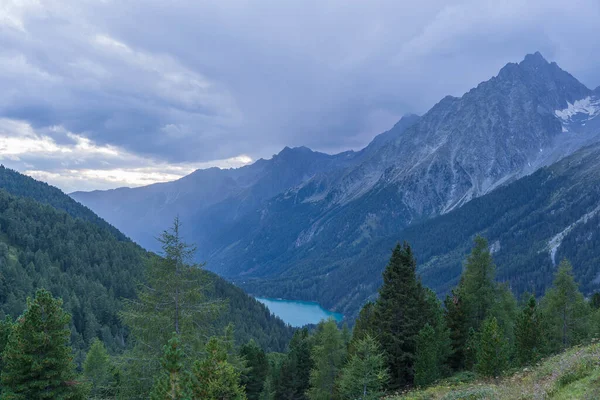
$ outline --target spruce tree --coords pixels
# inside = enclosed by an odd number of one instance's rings
[[[347,363],[343,368],[339,380],[339,391],[341,399],[376,400],[383,396],[385,386],[389,378],[385,365],[385,358],[376,340],[367,333],[363,338],[357,340],[353,354],[351,354]]]
[[[335,382],[345,361],[346,353],[346,347],[341,333],[338,329],[335,321],[331,319],[319,324],[314,340],[315,341],[311,355],[313,362],[313,367],[310,374],[310,387],[307,393],[309,400],[328,400],[337,398],[337,394],[335,386]]]
[[[545,337],[544,326],[540,312],[536,300],[532,294],[517,319],[515,325],[515,346],[516,360],[519,365],[531,365],[540,359],[544,352],[544,343]]]
[[[44,289],[36,291],[35,299],[27,299],[27,307],[25,311],[17,320],[9,336],[7,344],[3,354],[3,366],[1,378],[3,390],[2,399],[26,400],[49,399],[85,399],[85,391],[83,385],[76,381],[72,353],[69,343],[70,331],[66,328],[71,317],[62,310],[62,300],[53,298],[50,292]]]
[[[417,335],[426,322],[426,315],[423,311],[426,307],[425,292],[416,274],[416,263],[410,246],[405,242],[402,246],[398,244],[393,251],[391,258],[383,274],[383,284],[379,291],[379,297],[376,302],[373,322],[374,326],[373,333],[379,341],[387,357],[387,366],[390,373],[390,388],[395,389],[413,384]]]
[[[117,383],[116,372],[115,368],[110,359],[110,357],[103,343],[99,339],[94,339],[84,361],[83,370],[86,381],[90,383],[91,387],[90,398],[94,398],[103,399],[115,396]]]
[[[245,388],[246,393],[248,400],[259,400],[264,387],[269,368],[267,357],[264,351],[252,340],[240,348],[240,356],[246,361],[246,369],[241,377],[241,383]]]
[[[579,290],[577,284],[574,279],[571,264],[565,259],[560,264],[554,278],[553,285],[546,293],[543,299],[543,312],[548,321],[549,333],[549,344],[552,351],[558,351],[563,350],[573,345],[578,344],[587,337],[589,331],[588,318],[591,311],[582,294]]]
[[[451,292],[445,299],[445,310],[444,317],[448,328],[450,332],[451,348],[451,352],[448,361],[452,370],[457,371],[465,369],[466,365],[466,350],[469,332],[469,320],[460,285]]]
[[[476,370],[480,374],[487,377],[499,377],[508,365],[508,344],[502,334],[501,330],[495,317],[493,317],[484,321],[482,328],[477,356]]]
[[[438,344],[435,330],[431,325],[427,324],[419,331],[417,342],[417,348],[415,364],[415,376],[414,383],[418,386],[426,386],[436,381],[440,376],[440,366],[438,360]]]
[[[286,359],[282,363],[279,376],[275,386],[275,399],[290,400],[303,400],[307,399],[306,394],[309,388],[310,372],[313,367],[313,362],[311,357],[312,347],[312,341],[307,329],[303,328],[295,332],[290,342],[289,349]]]
[[[174,332],[172,337],[163,348],[163,357],[161,362],[164,372],[156,381],[150,396],[151,400],[192,400],[191,382],[189,375],[185,370],[183,360],[185,359],[179,336]]]
[[[194,399],[213,400],[220,400],[224,399],[233,400],[245,400],[246,396],[243,388],[240,383],[240,374],[228,360],[228,355],[227,348],[219,338],[211,337],[206,346],[206,355],[204,359],[195,362],[192,371],[192,388]]]

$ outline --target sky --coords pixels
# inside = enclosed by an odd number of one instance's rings
[[[600,85],[599,0],[469,0],[461,1],[439,0],[253,0],[0,0],[0,163],[57,186],[66,192],[142,185],[179,178],[198,168],[241,166],[279,152],[285,146],[304,146],[330,153],[363,147],[377,134],[387,130],[405,113],[422,114],[447,94],[458,96],[497,73],[506,62],[518,62],[528,53],[539,51],[592,89]]]

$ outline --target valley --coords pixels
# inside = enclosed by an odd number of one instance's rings
[[[389,251],[397,241],[409,240],[420,251],[419,268],[423,281],[443,297],[455,283],[472,236],[483,233],[493,244],[501,278],[511,283],[517,291],[543,291],[549,283],[548,271],[564,256],[585,260],[574,271],[588,294],[598,288],[592,266],[599,255],[575,246],[584,235],[589,242],[585,249],[595,249],[594,215],[595,175],[578,171],[580,161],[589,172],[598,167],[593,145],[600,139],[599,95],[537,52],[518,63],[508,63],[496,76],[458,97],[447,96],[422,116],[408,115],[361,150],[330,155],[303,148],[286,148],[270,159],[263,159],[243,168],[199,170],[179,180],[139,188],[71,193],[72,198],[83,203],[149,250],[155,246],[153,239],[176,214],[181,217],[185,236],[198,245],[198,261],[207,261],[206,267],[242,287],[251,295],[317,302],[353,320],[366,300],[374,298]],[[523,252],[515,259],[512,244]]]

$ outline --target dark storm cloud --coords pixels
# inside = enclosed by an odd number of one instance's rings
[[[122,155],[109,162],[106,168],[138,168],[142,158],[171,165],[224,159],[244,154],[254,157],[269,156],[286,145],[304,145],[328,152],[364,146],[375,134],[389,127],[405,112],[423,113],[446,94],[458,95],[495,74],[508,61],[519,61],[525,54],[539,50],[592,88],[600,84],[600,42],[596,39],[600,8],[598,0],[493,1],[477,0],[451,2],[444,0],[412,2],[393,0],[356,1],[338,0],[279,1],[105,0],[56,1],[9,0],[0,17],[0,118],[26,122],[39,138],[46,135],[59,145],[77,137],[90,139],[95,146],[120,150]],[[38,170],[53,171],[48,160],[37,162],[32,155],[27,164]],[[78,164],[97,168],[101,150]],[[139,157],[135,163],[128,163],[128,158]],[[62,168],[74,166],[63,160]],[[23,161],[23,154],[12,157]]]

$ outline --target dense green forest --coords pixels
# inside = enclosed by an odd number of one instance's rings
[[[165,256],[152,258],[144,268],[145,285],[137,287],[135,299],[126,301],[119,317],[130,333],[130,347],[120,354],[110,355],[102,341],[92,340],[81,368],[74,364],[70,330],[65,329],[72,317],[64,308],[63,302],[44,289],[39,289],[17,321],[7,318],[0,322],[0,377],[2,384],[1,399],[63,398],[68,399],[201,399],[205,400],[282,399],[378,399],[416,388],[425,388],[449,377],[460,382],[478,377],[497,380],[510,371],[538,364],[544,358],[576,346],[593,342],[600,332],[600,292],[586,300],[575,283],[572,265],[565,258],[554,272],[553,282],[544,296],[525,295],[518,301],[507,286],[496,281],[496,267],[486,240],[478,235],[465,261],[461,279],[442,303],[419,279],[415,254],[407,243],[395,247],[383,275],[378,299],[364,306],[352,331],[345,326],[340,329],[334,320],[322,321],[313,329],[296,329],[285,352],[266,352],[252,340],[240,346],[234,338],[235,326],[229,325],[216,335],[212,329],[215,320],[222,311],[223,303],[208,297],[203,289],[210,282],[193,261],[194,248],[181,240],[178,220],[160,238]],[[562,386],[589,376],[593,368],[576,371],[556,384]],[[522,399],[548,394],[541,389]]]
[[[15,318],[24,311],[27,296],[32,296],[37,288],[46,288],[55,296],[62,299],[64,308],[70,315],[71,344],[77,351],[77,362],[81,364],[84,353],[95,338],[100,338],[111,353],[121,352],[128,347],[128,329],[124,327],[119,316],[124,300],[136,298],[136,286],[143,282],[145,266],[154,256],[127,239],[115,229],[57,189],[2,167],[0,173],[0,222],[0,318],[7,316]],[[238,344],[254,339],[266,350],[278,351],[284,349],[293,331],[280,320],[272,316],[268,309],[236,287],[209,272],[203,270],[206,296],[212,299],[224,299],[226,310],[214,320],[213,329],[220,332],[229,322],[236,324],[235,338]],[[39,203],[47,193],[49,198]],[[6,192],[14,191],[18,196]]]

